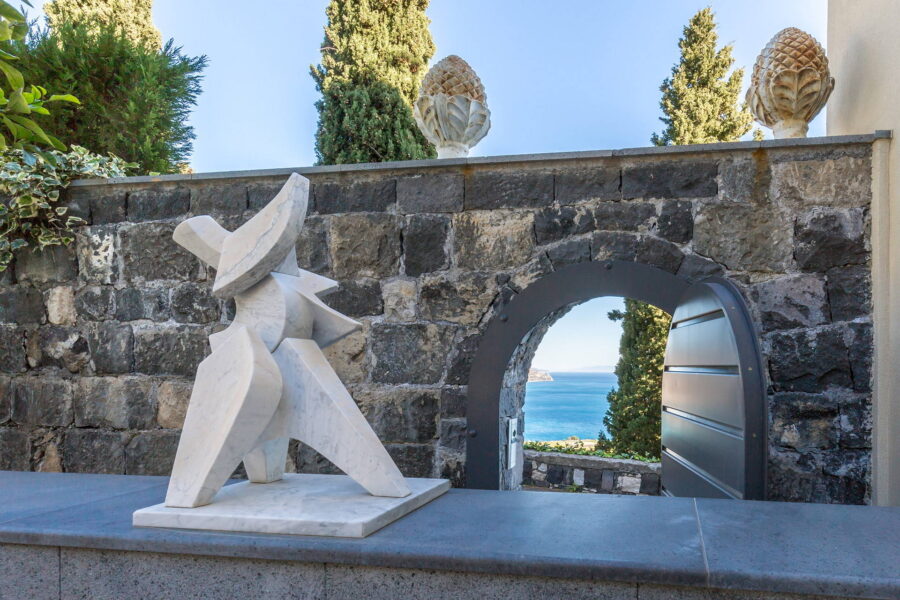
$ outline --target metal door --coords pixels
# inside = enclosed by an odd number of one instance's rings
[[[752,322],[739,292],[727,280],[711,279],[688,287],[674,311],[666,350],[662,397],[662,486],[664,494],[675,496],[753,499],[765,499],[766,441],[766,417],[765,390],[761,359]]]

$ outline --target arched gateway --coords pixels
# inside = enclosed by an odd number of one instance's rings
[[[516,349],[542,319],[575,304],[603,296],[623,296],[647,302],[673,315],[663,376],[662,455],[662,490],[669,495],[761,499],[765,496],[766,438],[766,410],[761,358],[749,313],[738,291],[725,280],[714,277],[695,284],[657,268],[638,263],[611,260],[572,265],[546,275],[522,291],[487,328],[472,365],[469,389],[469,439],[467,445],[468,487],[494,490],[501,486],[501,470],[510,463],[505,451],[505,420],[499,411],[504,377]]]

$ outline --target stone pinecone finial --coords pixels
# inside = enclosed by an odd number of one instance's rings
[[[422,81],[419,97],[413,107],[414,118],[423,134],[437,149],[438,158],[457,158],[467,156],[470,149],[484,137],[490,128],[490,112],[487,106],[484,86],[472,68],[460,57],[451,55],[436,63]]]
[[[775,35],[761,52],[754,66],[750,87],[747,91],[746,101],[757,121],[773,130],[775,138],[805,137],[808,129],[808,124],[825,105],[834,87],[834,78],[830,75],[827,58],[824,50],[814,37],[797,28],[786,28]]]

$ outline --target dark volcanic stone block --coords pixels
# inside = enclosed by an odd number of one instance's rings
[[[91,223],[96,224],[104,224],[121,222],[127,220],[126,198],[127,194],[125,190],[105,190],[103,186],[98,186],[93,188],[89,196],[90,216]]]
[[[795,257],[799,267],[806,271],[824,271],[833,267],[862,264],[868,260],[869,254],[866,249],[866,220],[864,208],[839,209],[816,208],[797,220],[795,228]]]
[[[65,434],[62,446],[64,468],[66,472],[121,474],[125,473],[125,442],[127,434],[88,429],[70,429]]]
[[[641,476],[641,480],[639,493],[651,495],[659,495],[660,491],[660,476],[654,473],[643,473]]]
[[[329,266],[329,254],[325,223],[322,217],[310,216],[306,220],[297,241],[296,248],[298,264],[301,268],[326,276],[330,271]]]
[[[587,207],[581,207],[563,206],[559,207],[547,207],[535,213],[534,230],[537,243],[542,244],[560,240],[566,237],[591,232],[594,228],[594,216]]]
[[[62,427],[71,425],[73,421],[72,388],[68,381],[43,377],[21,377],[16,380],[12,410],[12,420],[19,424],[48,427]]]
[[[159,329],[137,328],[134,333],[135,372],[157,375],[177,375],[192,377],[195,373],[197,367],[206,355],[208,350],[207,335],[204,330],[196,327],[178,326]]]
[[[19,283],[30,283],[71,282],[76,276],[78,272],[77,263],[75,256],[74,245],[69,246],[50,246],[36,251],[31,247],[21,249],[15,253],[15,269],[16,277]]]
[[[446,419],[457,418],[464,418],[466,415],[467,396],[465,388],[444,388],[441,393],[440,406],[440,413],[441,417]]]
[[[195,215],[234,216],[240,215],[248,208],[247,187],[244,183],[225,184],[219,183],[199,184],[201,185],[191,188],[190,211]]]
[[[0,470],[27,471],[30,466],[31,447],[29,435],[24,431],[7,427],[0,427]]]
[[[351,212],[382,212],[395,203],[397,196],[395,179],[377,179],[379,180],[333,183],[316,183],[315,188],[315,204],[319,214],[329,214]]]
[[[692,204],[690,201],[668,201],[663,204],[657,222],[659,235],[667,240],[678,243],[685,243],[691,240],[693,233],[693,227]]]
[[[171,473],[180,436],[180,432],[174,431],[151,431],[137,434],[125,448],[125,473],[131,475],[167,475]]]
[[[75,427],[88,427],[122,429],[149,429],[155,427],[155,418],[157,410],[152,393],[152,383],[149,377],[84,377],[77,381],[74,396]]]
[[[553,202],[553,173],[529,172],[512,173],[508,172],[478,172],[471,175],[466,181],[465,200],[465,209],[530,208],[546,206]]]
[[[652,217],[656,216],[656,208],[654,204],[647,202],[604,202],[594,208],[593,213],[597,230],[612,231],[630,231],[637,232],[644,226],[646,226]]]
[[[270,203],[282,188],[287,181],[287,178],[282,181],[267,183],[255,183],[247,185],[248,205],[250,210],[258,211]],[[311,184],[308,200],[308,209],[307,214],[313,212],[314,191]]]
[[[24,371],[26,367],[26,330],[18,326],[12,325],[0,325],[0,371],[7,373],[12,373]]]
[[[200,266],[199,261],[186,250],[180,247],[171,237],[176,225],[169,223],[143,223],[130,226],[124,226],[119,233],[123,258],[125,277],[132,282],[139,282],[155,280],[190,280],[196,278]]]
[[[428,384],[438,382],[443,374],[447,356],[450,352],[455,331],[452,327],[436,325],[397,325],[377,324],[373,326],[370,341],[374,362],[372,375],[373,381],[380,383],[413,383]]]
[[[169,294],[171,291],[170,287],[162,286],[158,288],[123,288],[115,291],[115,318],[120,321],[131,321],[145,319],[157,321],[163,321],[168,319],[171,313],[170,308]]]
[[[331,217],[329,236],[333,272],[339,279],[355,279],[363,277],[383,278],[398,274],[401,251],[401,233],[395,215],[373,213],[359,213]]]
[[[220,316],[220,303],[212,294],[210,284],[183,283],[174,288],[171,299],[171,312],[176,321],[186,323],[207,323],[217,321]]]
[[[724,275],[725,270],[723,266],[709,259],[693,254],[686,254],[677,272],[678,276],[687,279],[692,282],[699,281],[711,277],[720,276]]]
[[[594,169],[574,171],[566,171],[559,173],[555,176],[555,199],[560,205],[574,204],[591,200],[614,200],[620,198],[621,170],[616,167],[599,167]]]
[[[709,197],[716,196],[718,189],[716,181],[718,166],[715,162],[665,162],[656,164],[642,165],[625,168],[622,181],[622,194],[624,199],[637,198],[676,198]]]
[[[406,275],[415,276],[444,269],[448,266],[447,239],[450,227],[449,218],[436,215],[415,215],[409,218],[403,233],[404,263]]]
[[[465,183],[464,175],[460,174],[430,174],[401,178],[397,180],[396,188],[398,209],[401,214],[422,213],[439,213],[458,212],[463,210]]]
[[[407,477],[431,477],[433,468],[435,450],[433,444],[387,444],[386,448],[391,457],[397,465],[403,475]]]
[[[14,323],[22,325],[29,324],[39,324],[44,321],[45,316],[44,311],[43,297],[40,291],[32,287],[23,285],[0,286],[0,322]]]
[[[829,321],[828,297],[826,295],[824,280],[821,276],[809,274],[782,276],[756,285],[753,291],[764,329],[768,331],[779,329],[788,329],[817,326]]]
[[[131,372],[133,363],[134,336],[131,326],[113,321],[107,321],[98,324],[89,331],[88,338],[91,358],[96,374],[122,374]]]
[[[82,289],[75,294],[74,302],[77,319],[88,321],[98,321],[107,319],[111,316],[113,309],[114,290],[110,287],[104,286],[90,286]]]
[[[563,266],[582,262],[586,262],[591,260],[591,244],[589,239],[581,239],[579,240],[570,240],[548,248],[547,255],[555,270]]]
[[[362,280],[358,281],[343,281],[337,290],[323,297],[323,301],[334,310],[351,317],[379,315],[383,313],[383,301],[380,283],[376,280]]]
[[[128,194],[128,218],[132,221],[140,221],[155,220],[182,217],[190,210],[191,194],[189,189],[180,187],[166,189],[154,188],[134,191]]]
[[[871,272],[868,266],[864,265],[837,267],[827,271],[827,291],[830,304],[832,320],[836,322],[850,320],[869,315],[871,311]]]
[[[841,327],[829,327],[816,330],[773,334],[769,338],[769,351],[768,360],[774,390],[819,392],[829,385],[852,387],[851,367],[848,355],[849,350],[845,336],[848,331]]]
[[[471,364],[478,349],[481,339],[481,334],[473,334],[464,338],[458,343],[454,344],[450,351],[450,364],[447,375],[446,383],[453,385],[467,385],[471,368]]]

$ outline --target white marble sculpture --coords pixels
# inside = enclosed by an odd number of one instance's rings
[[[194,217],[178,225],[173,239],[217,271],[212,293],[222,298],[235,298],[236,315],[229,328],[210,336],[211,354],[199,365],[163,508],[155,506],[135,513],[136,525],[175,526],[338,535],[370,531],[385,510],[394,510],[392,519],[444,492],[448,483],[441,480],[415,480],[417,498],[408,502],[392,501],[374,506],[368,526],[341,530],[342,515],[334,513],[335,497],[326,498],[319,508],[291,521],[289,497],[309,506],[318,489],[343,490],[345,506],[367,506],[354,481],[371,495],[403,500],[412,490],[320,350],[359,329],[361,325],[326,306],[317,296],[336,287],[334,281],[298,268],[294,247],[306,214],[309,184],[304,177],[293,173],[284,187],[266,207],[234,232],[228,232],[207,216]],[[293,437],[321,453],[353,480],[339,483],[311,476],[287,476],[287,485],[267,487],[277,500],[259,500],[267,493],[230,485],[227,502],[215,508],[215,497],[242,460],[250,482],[267,484],[283,481],[288,442]],[[260,515],[266,506],[283,508],[279,515]],[[323,509],[335,522],[326,527],[322,523]],[[184,507],[197,512],[172,511]]]
[[[748,106],[758,122],[772,129],[775,139],[806,137],[809,123],[825,105],[834,87],[834,78],[830,75],[827,58],[824,50],[814,37],[797,28],[786,28],[775,35],[761,52],[755,64],[746,97]]]
[[[468,156],[470,148],[474,146],[486,135],[490,128],[490,112],[487,106],[485,91],[480,79],[466,62],[458,56],[450,55],[434,65],[423,80],[419,96],[413,107],[414,118],[426,139],[436,147],[438,158],[456,158]]]

